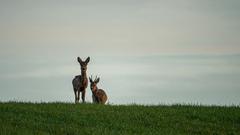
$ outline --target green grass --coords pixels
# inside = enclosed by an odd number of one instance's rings
[[[200,106],[180,105],[166,106],[162,105],[156,106],[128,105],[108,105],[86,104],[53,103],[40,103],[36,104],[32,103],[25,103],[10,102],[6,103],[0,103],[0,135],[26,135],[30,134],[39,135],[48,135],[52,134],[57,135],[72,135],[85,134],[83,135],[92,134],[90,135],[99,134],[109,134],[118,135],[137,134],[135,135],[146,134],[148,135],[153,134],[162,134],[166,135],[170,134],[174,135],[179,134],[201,134],[205,135],[212,134],[233,134],[240,135],[240,107],[234,106],[236,107]]]

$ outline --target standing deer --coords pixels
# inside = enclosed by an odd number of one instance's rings
[[[93,82],[92,77],[90,78],[89,76],[90,84],[91,82],[90,86],[92,93],[92,99],[94,103],[96,103],[105,104],[105,103],[107,100],[107,96],[105,92],[103,91],[105,90],[99,89],[98,90],[97,84],[100,80],[101,79],[96,77]]]
[[[81,75],[79,75],[75,76],[73,80],[72,79],[73,90],[74,88],[75,99],[75,103],[78,103],[80,98],[80,93],[81,91],[81,96],[83,104],[85,101],[85,95],[86,89],[88,85],[88,81],[86,72],[87,70],[87,66],[90,60],[90,57],[88,57],[84,62],[79,56],[77,59],[80,64],[81,70]]]

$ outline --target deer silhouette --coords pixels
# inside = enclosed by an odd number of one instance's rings
[[[75,103],[78,103],[80,98],[80,93],[81,91],[81,96],[83,104],[85,101],[85,97],[86,89],[88,85],[88,80],[86,72],[87,70],[87,66],[90,60],[90,57],[88,57],[84,62],[79,56],[77,59],[80,65],[81,69],[81,75],[79,75],[75,76],[73,80],[72,79],[73,90],[74,88],[75,99]]]
[[[94,103],[96,103],[105,104],[107,100],[107,96],[104,90],[100,89],[98,89],[97,84],[100,80],[100,78],[97,78],[97,75],[93,82],[92,77],[90,78],[89,76],[90,84],[91,82],[90,86],[92,93],[92,99]]]

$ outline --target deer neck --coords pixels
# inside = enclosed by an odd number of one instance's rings
[[[86,71],[81,71],[82,81],[86,80],[84,79],[87,78],[87,76]]]
[[[97,88],[93,91],[92,92],[95,96],[97,91],[98,91],[98,87],[95,87]]]

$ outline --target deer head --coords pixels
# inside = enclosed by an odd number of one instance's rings
[[[89,77],[90,83],[91,83],[90,86],[92,92],[93,92],[97,91],[98,87],[97,89],[97,84],[100,80],[100,78],[96,76],[93,82],[92,77],[93,76]]]
[[[77,59],[80,64],[81,68],[81,70],[85,72],[87,70],[87,66],[90,60],[90,57],[88,57],[84,62],[79,56]]]

